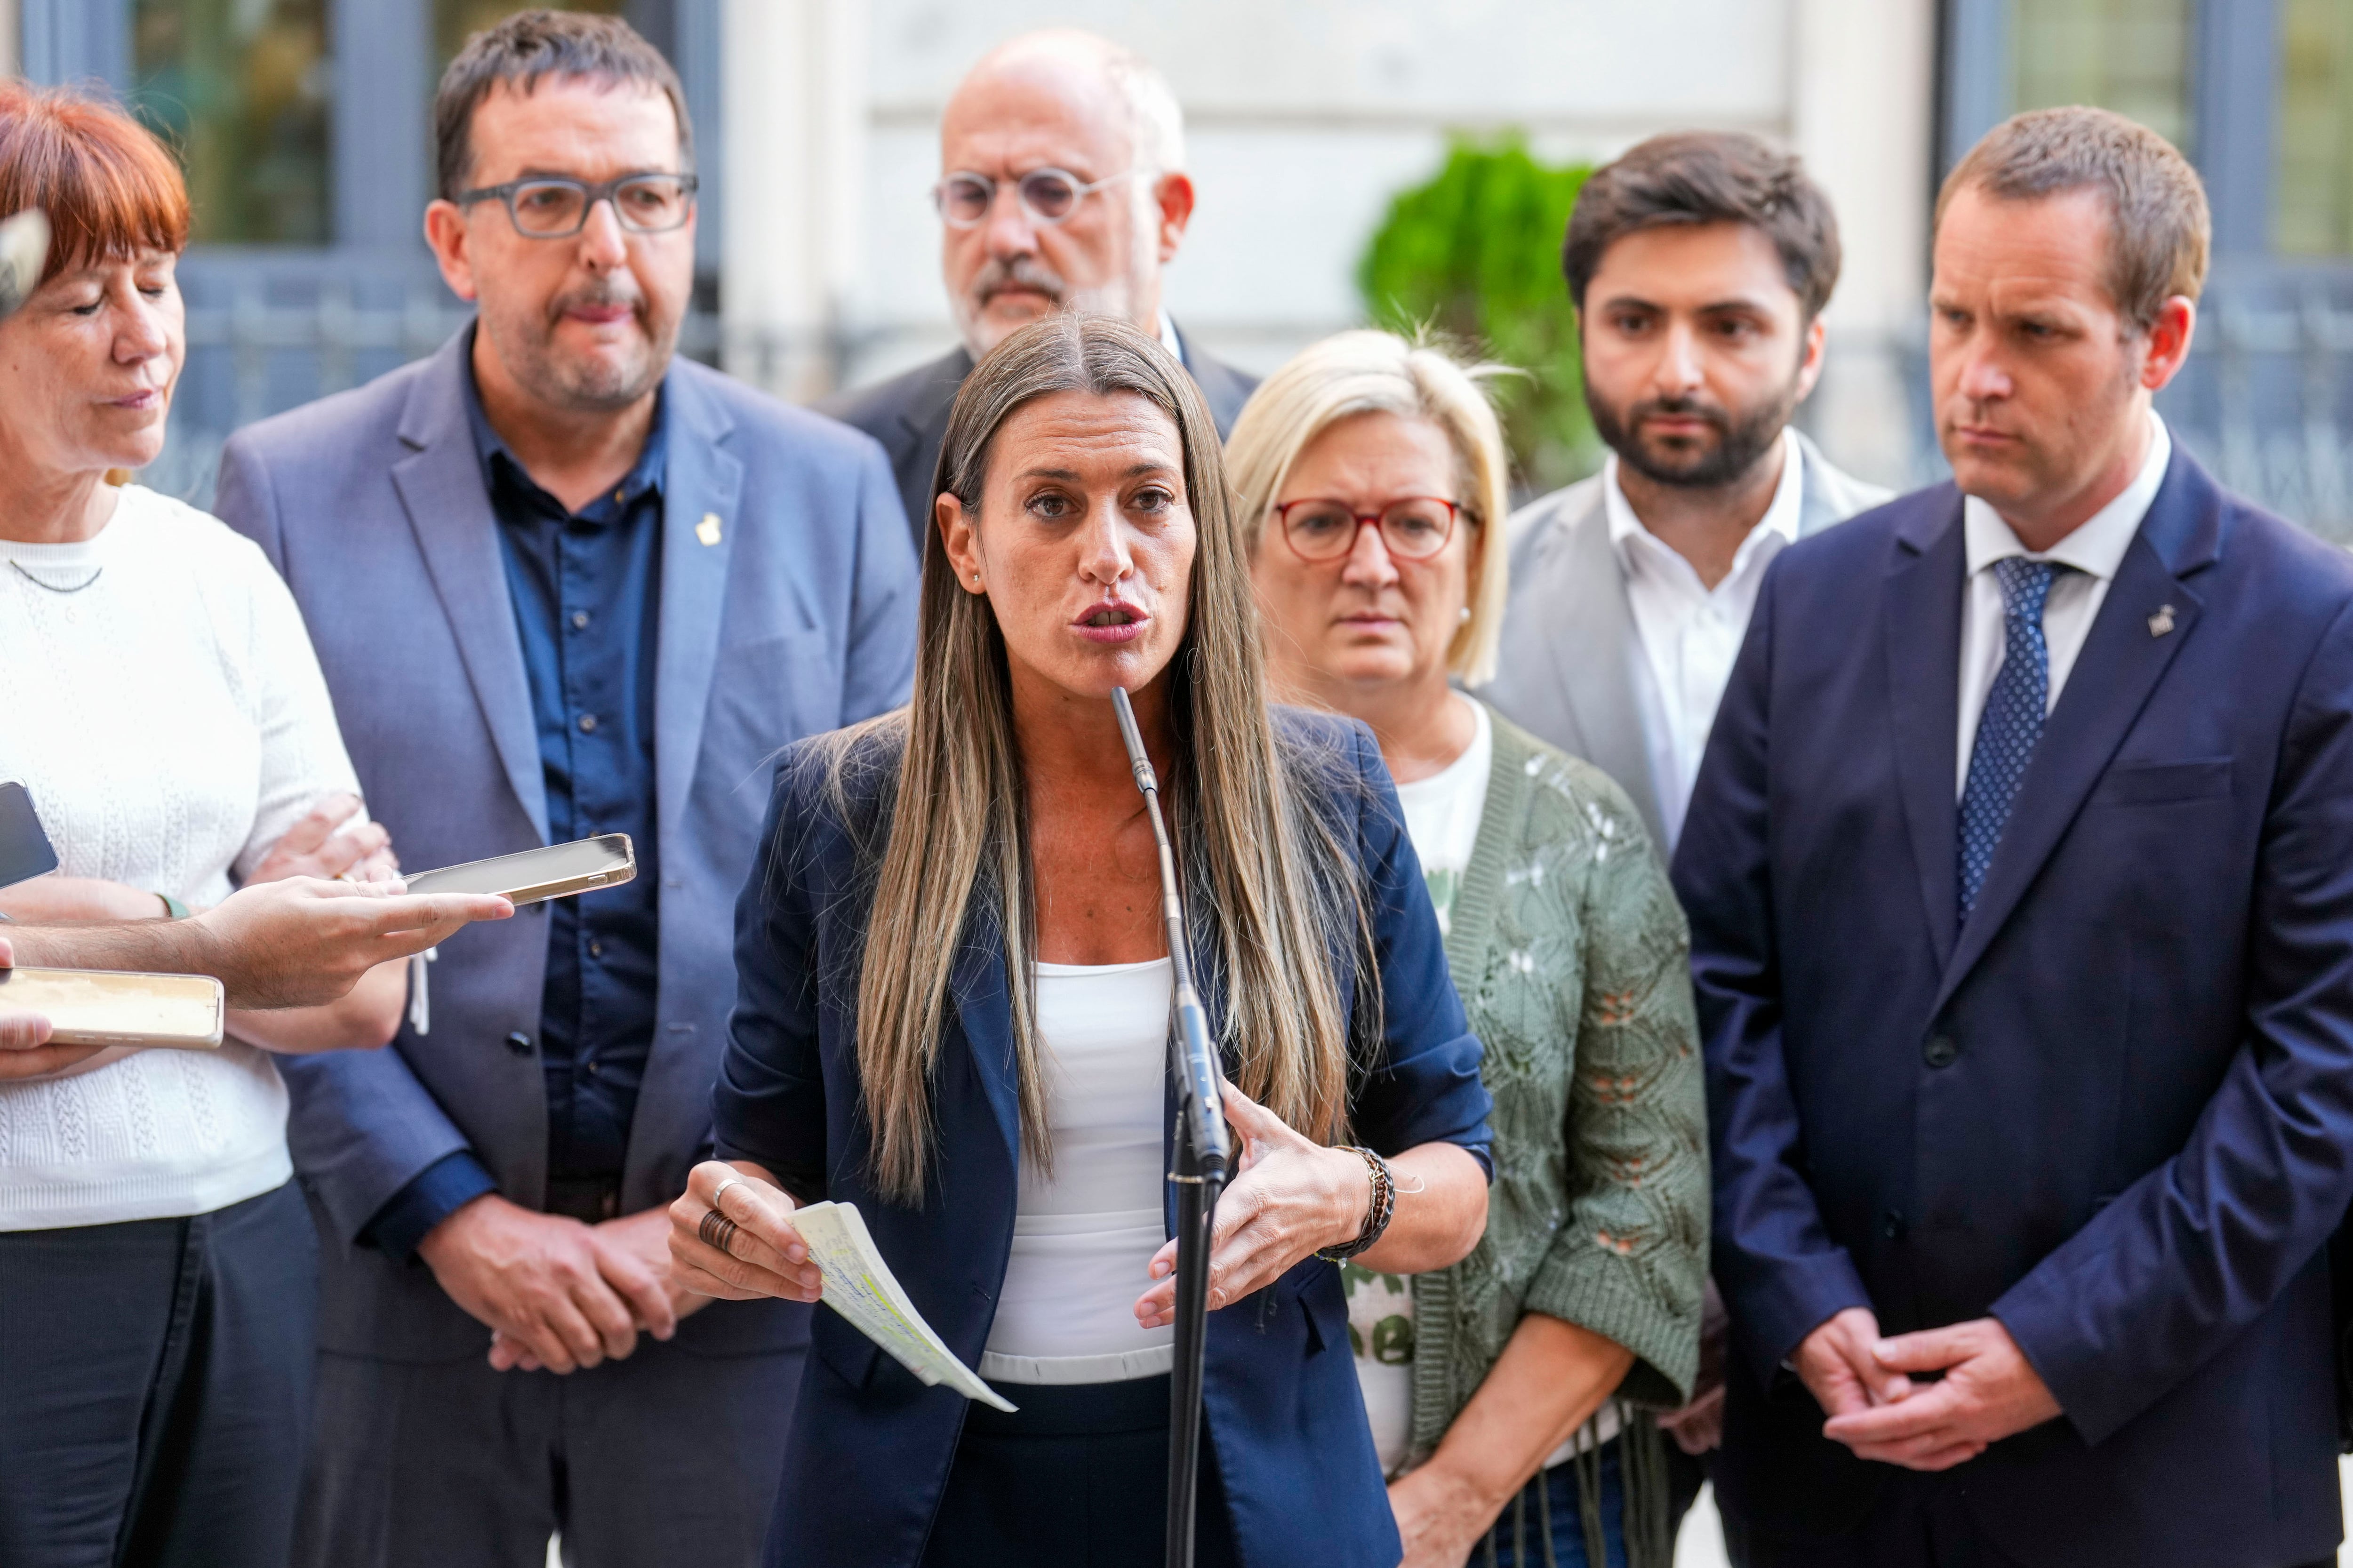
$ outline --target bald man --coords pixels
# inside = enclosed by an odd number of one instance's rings
[[[1196,192],[1184,168],[1182,113],[1163,78],[1143,58],[1094,35],[1053,28],[1018,36],[983,57],[952,95],[942,121],[942,176],[934,196],[942,219],[944,280],[964,342],[941,359],[827,405],[826,411],[877,438],[889,454],[920,552],[933,520],[933,477],[953,397],[975,363],[1019,326],[1062,307],[1119,316],[1156,335],[1185,364],[1204,394],[1222,437],[1257,381],[1211,358],[1179,331],[1162,305],[1162,269],[1177,253],[1193,209]]]

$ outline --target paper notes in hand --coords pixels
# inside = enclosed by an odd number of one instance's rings
[[[945,1384],[966,1397],[1008,1413],[1017,1410],[955,1355],[923,1319],[892,1273],[854,1205],[827,1202],[799,1208],[789,1217],[824,1276],[822,1300],[927,1385]]]

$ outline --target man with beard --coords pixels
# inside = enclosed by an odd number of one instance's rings
[[[1889,498],[1837,469],[1788,422],[1822,369],[1825,333],[1820,315],[1836,282],[1841,255],[1831,205],[1795,159],[1743,132],[1684,132],[1651,138],[1586,180],[1567,227],[1563,267],[1579,320],[1588,406],[1611,454],[1599,475],[1534,501],[1512,518],[1513,582],[1497,678],[1483,694],[1516,722],[1611,774],[1638,804],[1662,855],[1672,855],[1716,708],[1767,567],[1783,546]]]
[[[749,1564],[763,1535],[807,1339],[806,1307],[709,1302],[672,1280],[664,1209],[709,1146],[710,1100],[734,992],[732,905],[754,859],[774,754],[792,741],[882,712],[906,697],[913,656],[914,563],[886,458],[871,440],[673,356],[691,284],[695,214],[691,130],[670,65],[618,19],[539,11],[476,36],[448,69],[435,107],[440,193],[425,225],[446,280],[479,316],[434,358],[240,433],[224,452],[217,510],[265,549],[301,604],[369,801],[417,868],[615,832],[633,840],[636,879],[457,938],[415,972],[409,1024],[386,1051],[289,1059],[292,1141],[323,1250],[318,1418],[295,1557],[304,1564],[539,1566],[559,1530],[569,1563]]]
[[[1177,254],[1196,198],[1185,164],[1182,113],[1165,80],[1145,60],[1098,37],[1076,30],[1049,29],[1018,36],[987,54],[957,87],[942,118],[942,178],[933,195],[943,223],[943,276],[963,342],[936,361],[827,405],[826,411],[878,438],[888,451],[919,552],[934,523],[934,472],[955,394],[976,362],[1019,326],[1060,308],[1119,316],[1156,336],[1193,375],[1223,437],[1257,381],[1215,360],[1178,330],[1162,304],[1161,268]]]

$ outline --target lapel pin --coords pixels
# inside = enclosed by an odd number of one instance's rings
[[[722,526],[720,517],[714,512],[706,512],[696,526],[695,534],[700,542],[706,547],[714,547],[720,543],[722,537]]]
[[[2147,624],[2150,636],[2154,638],[2163,637],[2173,630],[2176,623],[2174,608],[2169,603],[2162,605],[2148,617]]]

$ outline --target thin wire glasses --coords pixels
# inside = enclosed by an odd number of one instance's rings
[[[493,199],[503,203],[518,233],[529,237],[563,238],[578,235],[596,204],[608,200],[623,230],[644,234],[675,231],[685,224],[692,212],[699,182],[696,174],[645,173],[593,184],[564,177],[538,176],[463,192],[455,199],[461,207]]]
[[[1088,184],[1065,170],[1049,167],[1030,171],[1014,182],[1022,209],[1033,223],[1050,227],[1069,220],[1087,195],[1137,173],[1134,168]],[[934,190],[934,201],[943,221],[955,228],[972,228],[986,221],[994,205],[999,182],[990,176],[970,172],[957,172],[947,174]]]
[[[1450,541],[1462,509],[1451,500],[1432,497],[1407,497],[1389,502],[1376,513],[1359,513],[1339,500],[1310,498],[1282,503],[1273,508],[1287,542],[1301,558],[1313,562],[1335,561],[1350,553],[1363,527],[1376,526],[1389,554],[1396,559],[1421,561],[1436,556]]]

